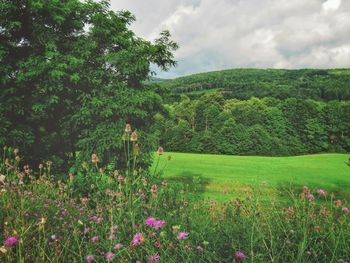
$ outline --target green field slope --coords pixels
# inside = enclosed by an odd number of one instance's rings
[[[179,181],[189,185],[190,189],[194,191],[200,196],[210,196],[217,199],[226,199],[231,198],[235,195],[241,195],[247,191],[252,191],[252,189],[265,191],[270,194],[284,191],[283,189],[291,186],[301,187],[305,185],[316,189],[322,188],[330,192],[333,191],[339,196],[346,198],[350,197],[350,168],[345,163],[349,156],[345,154],[321,154],[290,157],[268,157],[246,156],[233,156],[202,154],[172,153],[167,153],[172,157],[171,161],[167,161],[167,155],[161,156],[158,167],[164,170],[164,177],[171,181]]]

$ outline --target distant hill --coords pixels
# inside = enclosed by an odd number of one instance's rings
[[[169,80],[159,79],[155,79],[153,83],[157,83],[162,87],[170,91],[173,97],[179,97],[180,94],[185,94],[191,97],[197,97],[209,92],[221,92],[226,98],[248,99],[252,97],[274,97],[280,99],[285,99],[291,97],[305,99],[309,98],[312,99],[325,101],[334,100],[350,100],[350,69],[301,69],[297,70],[275,69],[232,69],[195,74],[191,75]]]

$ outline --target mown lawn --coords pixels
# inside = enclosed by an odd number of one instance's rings
[[[321,154],[287,157],[233,156],[223,155],[176,153],[172,152],[161,156],[158,169],[165,167],[163,176],[170,181],[181,181],[188,185],[196,194],[221,200],[226,200],[235,196],[239,196],[248,191],[257,190],[261,190],[269,195],[282,191],[286,188],[295,187],[301,187],[306,185],[312,188],[322,188],[344,198],[350,199],[350,168],[345,163],[350,156],[346,154]],[[168,154],[172,157],[171,161],[167,161]]]

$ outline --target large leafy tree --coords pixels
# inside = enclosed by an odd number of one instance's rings
[[[135,17],[128,11],[116,12],[109,10],[109,1],[49,0],[0,0],[0,95],[2,128],[0,135],[7,134],[0,141],[18,147],[27,152],[32,164],[44,159],[53,158],[65,164],[78,153],[89,155],[93,152],[100,154],[104,161],[109,161],[112,155],[117,157],[122,148],[121,133],[126,122],[133,124],[133,128],[140,130],[142,151],[150,152],[151,140],[148,131],[154,115],[161,107],[161,97],[152,89],[141,84],[152,73],[149,67],[152,63],[165,70],[176,64],[172,53],[178,46],[171,40],[169,32],[164,31],[153,43],[137,37],[129,28]]]

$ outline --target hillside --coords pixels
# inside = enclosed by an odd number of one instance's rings
[[[184,93],[192,97],[197,97],[205,93],[214,89],[224,94],[226,98],[248,99],[252,97],[256,97],[260,98],[267,97],[273,97],[283,99],[292,97],[305,99],[306,98],[325,101],[334,100],[350,100],[350,69],[301,69],[297,70],[275,69],[231,69],[226,70],[195,74],[170,80],[166,80],[158,83],[162,88],[169,89],[174,94],[169,97],[173,99]]]

